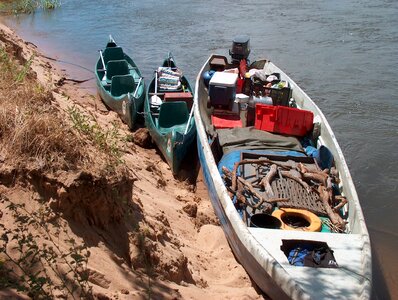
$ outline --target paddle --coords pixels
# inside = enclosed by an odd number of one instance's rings
[[[133,95],[133,98],[136,98],[136,95],[138,91],[138,89],[143,78],[142,77],[140,78],[135,91]]]
[[[106,68],[102,52],[102,50],[99,50],[100,54],[100,56],[103,66],[104,71],[104,75],[102,79],[102,82],[106,82]]]
[[[162,103],[162,101],[156,94],[157,94],[157,90],[158,74],[156,70],[155,72],[155,96],[154,94],[151,98],[151,104],[158,105]]]
[[[193,103],[189,117],[187,124],[187,126],[184,132],[184,138],[186,134],[187,134],[191,119],[192,119],[192,117],[194,110],[195,103]]]

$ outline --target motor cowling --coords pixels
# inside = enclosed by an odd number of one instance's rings
[[[232,49],[229,50],[229,54],[230,54],[233,60],[237,60],[239,61],[243,59],[247,59],[250,53],[250,37],[246,35],[239,35],[234,38],[232,44]]]

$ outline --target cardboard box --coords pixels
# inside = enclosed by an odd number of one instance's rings
[[[228,59],[224,56],[215,55],[209,63],[210,67],[211,70],[218,71],[224,71],[228,63],[227,60]]]

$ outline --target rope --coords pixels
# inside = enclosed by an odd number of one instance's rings
[[[83,66],[70,62],[66,61],[53,58],[45,55],[40,55],[43,57],[47,59],[61,63],[68,64],[78,67],[87,71],[91,73],[94,73],[93,70],[87,68]]]

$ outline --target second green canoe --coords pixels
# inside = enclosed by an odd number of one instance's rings
[[[187,79],[177,67],[170,53],[161,66],[157,71],[147,90],[144,108],[145,123],[153,140],[157,145],[171,169],[174,176],[178,173],[182,161],[186,155],[196,137],[196,129],[193,116],[193,94],[192,89]]]

